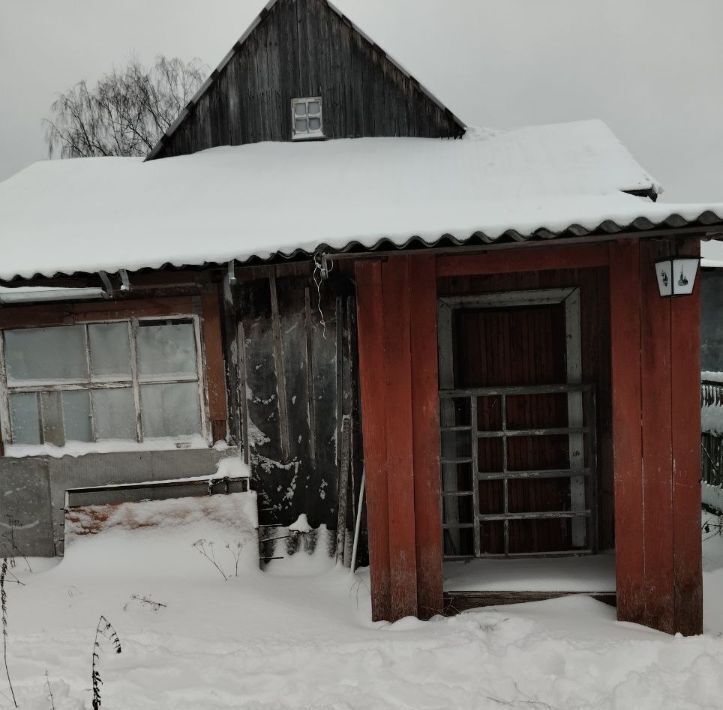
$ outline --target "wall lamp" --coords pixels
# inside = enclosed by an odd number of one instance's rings
[[[691,294],[693,291],[700,261],[698,257],[682,257],[675,256],[656,261],[655,266],[660,297],[668,297]]]

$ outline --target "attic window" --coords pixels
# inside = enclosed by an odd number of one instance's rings
[[[293,140],[301,140],[315,138],[323,138],[322,109],[322,101],[321,97],[311,97],[309,98],[296,98],[291,100],[292,121],[293,131],[292,136]]]

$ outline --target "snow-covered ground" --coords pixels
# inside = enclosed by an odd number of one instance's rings
[[[106,615],[119,634],[123,652],[117,656],[107,644],[101,657],[102,708],[197,710],[224,708],[343,710],[398,708],[467,710],[477,708],[686,710],[723,707],[723,541],[718,535],[705,541],[706,636],[694,638],[670,637],[636,625],[617,623],[612,608],[583,597],[482,610],[425,622],[409,618],[394,624],[370,622],[368,575],[332,567],[319,544],[313,557],[298,554],[263,573],[256,569],[253,545],[243,545],[236,577],[234,543],[246,539],[222,524],[191,519],[186,524],[130,530],[118,527],[73,541],[62,564],[30,559],[32,574],[21,559],[13,570],[25,585],[8,584],[8,664],[20,707],[34,710],[91,708],[90,661],[98,615]],[[200,539],[212,542],[217,563],[230,577],[227,582],[192,543]],[[0,708],[12,708],[7,683],[0,669]],[[133,596],[164,604],[158,608]]]

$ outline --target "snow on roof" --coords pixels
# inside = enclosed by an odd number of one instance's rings
[[[415,236],[432,243],[447,234],[461,241],[481,233],[491,241],[512,230],[529,237],[542,227],[557,233],[577,224],[591,231],[609,219],[624,227],[641,217],[657,225],[675,213],[692,222],[707,210],[723,216],[723,205],[665,205],[620,191],[660,189],[601,121],[586,121],[497,132],[472,130],[464,139],[367,138],[295,143],[264,143],[212,149],[191,155],[146,162],[133,158],[95,158],[39,162],[0,184],[0,278],[157,267],[168,263],[179,266],[288,254],[300,249],[311,253],[321,245],[340,250],[355,242],[371,250],[382,238],[400,246]]]

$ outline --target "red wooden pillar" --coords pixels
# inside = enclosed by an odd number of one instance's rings
[[[699,273],[692,296],[671,299],[671,345],[673,437],[672,444],[673,478],[673,571],[676,630],[687,635],[701,633],[703,624],[702,553],[700,531],[701,492],[700,477],[700,333],[701,277]],[[686,243],[678,251],[694,256],[700,256],[700,244],[697,240]]]
[[[383,293],[382,288],[382,261],[364,260],[355,265],[357,292],[357,312],[361,407],[369,553],[370,561],[372,614],[373,621],[387,619],[390,615],[390,569],[388,539],[389,533],[387,491],[387,463],[386,406]]]
[[[699,285],[692,296],[665,299],[659,295],[653,262],[669,254],[674,245],[664,241],[617,243],[610,248],[611,327],[618,618],[638,622],[669,632],[698,633],[702,630],[702,574],[701,570],[699,458]]]
[[[434,256],[428,255],[400,255],[381,261],[363,260],[356,263],[360,386],[367,494],[367,517],[369,534],[373,619],[393,620],[409,615],[429,616],[442,610],[441,523],[439,488],[439,448],[436,314],[436,273]]]
[[[639,244],[633,241],[611,245],[609,262],[610,276],[611,371],[616,560],[616,582],[618,619],[643,623],[645,616],[643,538],[643,506],[641,422],[641,374],[640,363],[641,341],[641,295],[638,281],[640,269]]]
[[[441,506],[439,400],[436,275],[436,258],[431,255],[422,255],[411,258],[412,273],[410,282],[412,295],[411,323],[412,377],[412,403],[414,430],[414,485],[417,579],[418,617],[429,618],[443,610],[442,539],[442,515]]]

